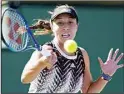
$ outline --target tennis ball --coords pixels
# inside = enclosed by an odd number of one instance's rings
[[[64,49],[67,51],[65,52],[72,53],[76,52],[77,48],[78,47],[76,42],[73,40],[66,40],[64,44]]]

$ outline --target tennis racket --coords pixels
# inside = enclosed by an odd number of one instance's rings
[[[12,8],[9,8],[5,10],[2,16],[2,39],[5,44],[11,51],[16,52],[20,52],[32,49],[34,49],[42,52],[43,55],[47,56],[51,55],[50,52],[46,51],[48,50],[43,50],[41,46],[38,43],[33,35],[32,31],[31,33],[31,28],[33,27],[29,27],[27,23],[27,22],[22,14],[18,11]],[[29,43],[32,41],[32,44]]]

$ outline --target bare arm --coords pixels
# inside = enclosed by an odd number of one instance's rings
[[[29,83],[33,81],[37,76],[40,72],[40,71],[46,67],[49,69],[52,67],[52,62],[51,64],[50,60],[53,59],[53,55],[52,55],[48,57],[42,56],[43,55],[39,52],[41,51],[34,51],[30,59],[26,65],[25,66],[21,76],[21,82],[24,83]],[[49,47],[48,49],[50,50]]]
[[[90,70],[90,62],[89,57],[87,53],[84,49],[80,49],[82,50],[82,52],[84,59],[85,66],[84,77],[83,85],[82,89],[83,93],[87,93],[88,89],[93,81],[92,78],[92,76]]]
[[[100,93],[104,88],[108,82],[108,81],[103,79],[103,77],[100,77],[95,81],[94,82],[90,79],[92,79],[91,76],[89,66],[89,58],[87,52],[84,50],[82,50],[84,57],[86,68],[84,76],[84,85],[82,89],[83,91],[83,93]],[[122,54],[115,60],[117,54],[119,50],[116,50],[112,58],[112,48],[109,53],[107,61],[104,63],[103,62],[99,57],[100,66],[102,70],[105,74],[107,74],[111,76],[115,73],[117,69],[122,67],[124,66],[123,64],[119,65],[116,64],[121,60],[121,59],[123,56],[123,54]],[[91,78],[86,78],[89,77]],[[87,71],[89,72],[86,72]]]
[[[103,79],[101,78],[103,77],[99,77],[98,80],[97,80],[91,84],[87,92],[88,93],[100,93],[104,88],[108,82],[109,81],[107,81]]]
[[[30,59],[25,66],[21,76],[21,82],[24,83],[29,83],[33,80],[35,79],[39,72],[47,66],[44,59],[46,58],[42,57],[39,51],[35,51],[32,55]]]
[[[104,80],[100,77],[97,81],[93,82],[93,81],[90,70],[90,62],[88,54],[84,49],[82,49],[83,57],[84,55],[85,66],[84,79],[83,88],[82,89],[83,93],[100,93],[107,83],[108,82]]]

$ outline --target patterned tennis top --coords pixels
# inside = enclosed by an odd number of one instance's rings
[[[57,57],[57,61],[50,70],[46,68],[42,70],[41,71],[37,77],[30,83],[29,93],[77,93],[81,90],[83,83],[83,77],[85,66],[83,56],[81,51],[80,48],[78,48],[75,54],[75,56],[69,56],[64,53],[57,45],[56,42],[53,41],[45,44],[52,46],[55,53],[56,53]]]

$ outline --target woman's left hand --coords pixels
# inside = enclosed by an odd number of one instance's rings
[[[109,53],[108,56],[108,57],[105,63],[104,64],[102,60],[99,56],[98,58],[98,62],[99,61],[102,72],[105,72],[103,73],[110,75],[108,76],[112,76],[117,70],[118,69],[124,67],[124,64],[117,65],[120,60],[122,59],[124,54],[122,52],[116,60],[116,58],[119,51],[119,49],[116,49],[116,50],[112,56],[113,50],[113,48],[112,48]]]

